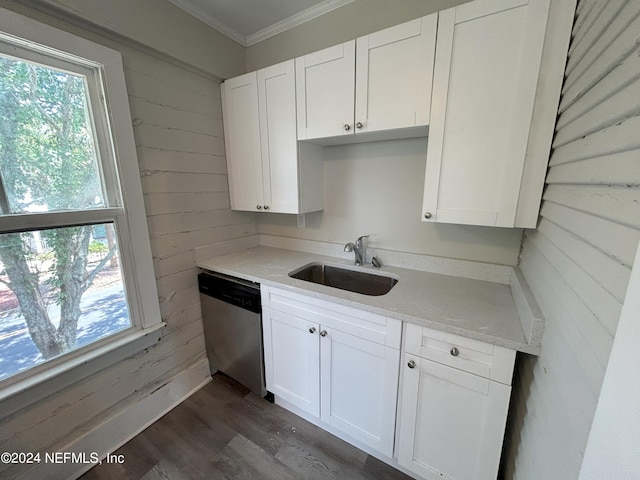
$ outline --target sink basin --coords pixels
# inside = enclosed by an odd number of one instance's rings
[[[398,281],[398,279],[391,276],[369,273],[358,270],[320,263],[311,263],[289,273],[290,277],[335,288],[372,296],[377,296],[384,295],[389,292]]]

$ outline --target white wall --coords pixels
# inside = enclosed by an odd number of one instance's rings
[[[33,452],[52,452],[65,450],[88,432],[115,418],[176,378],[188,374],[196,385],[207,380],[209,373],[204,347],[200,306],[193,257],[193,249],[213,242],[256,234],[256,224],[251,218],[229,210],[229,198],[224,153],[219,84],[210,78],[191,73],[165,60],[113,42],[94,34],[20,6],[4,4],[19,11],[108,46],[122,52],[132,115],[136,120],[134,129],[162,316],[167,325],[162,341],[154,347],[129,358],[0,420],[0,451]],[[30,467],[0,464],[0,478],[15,478]],[[135,434],[136,418],[125,428],[107,432],[114,437]],[[172,390],[168,403],[189,393],[191,386],[182,390]],[[57,478],[54,472],[57,466],[48,465],[46,478]],[[45,478],[41,473],[25,473],[25,478]]]
[[[368,143],[344,146],[324,147],[324,211],[306,214],[306,228],[297,228],[296,216],[272,214],[254,214],[259,220],[259,231],[264,234],[339,243],[353,242],[359,235],[370,234],[369,246],[400,251],[511,265],[516,265],[522,230],[426,223],[420,222],[426,157],[426,139],[414,139]]]
[[[536,231],[527,231],[520,259],[522,270],[546,319],[541,355],[538,359],[528,358],[520,363],[514,389],[510,431],[507,435],[506,478],[529,479],[553,478],[574,479],[578,476],[625,295],[640,235],[640,171],[638,160],[640,153],[640,60],[637,39],[640,28],[640,3],[631,0],[611,2],[584,0],[579,3],[565,76],[565,80],[539,227]]]
[[[611,354],[589,438],[580,475],[580,480],[623,480],[637,477],[640,469],[640,411],[637,407],[640,396],[640,371],[637,367],[640,363],[640,351],[637,347],[637,342],[640,336],[640,249],[638,248],[631,278]]]
[[[353,39],[422,16],[464,3],[470,0],[355,0],[355,1],[315,19],[247,48],[246,53],[246,63],[247,71],[251,71]]]
[[[195,18],[166,0],[39,0],[31,5],[55,16],[57,10],[80,20],[83,29],[98,26],[123,37],[169,55],[176,59],[223,79],[244,73],[244,47]]]

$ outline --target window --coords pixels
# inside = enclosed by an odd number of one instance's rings
[[[121,60],[119,53],[0,9],[0,386],[28,378],[31,372],[46,372],[47,365],[59,365],[113,341],[161,324],[138,170]]]

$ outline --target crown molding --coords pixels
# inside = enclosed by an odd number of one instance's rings
[[[188,1],[189,0],[168,0],[173,4],[195,17],[207,24],[221,33],[245,47],[247,46],[247,37],[238,32],[204,10]]]
[[[246,37],[246,46],[250,46],[290,29],[314,19],[331,11],[339,8],[353,2],[355,0],[328,0],[320,4],[311,7],[287,18],[255,33]]]
[[[201,8],[193,4],[187,0],[168,0],[173,4],[245,47],[253,45],[285,31],[307,22],[338,8],[353,2],[355,0],[327,0],[321,3],[289,17],[251,35],[245,36],[235,30]]]

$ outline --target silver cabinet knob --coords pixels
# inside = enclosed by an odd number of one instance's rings
[[[363,123],[359,122],[356,123],[356,128],[360,129],[363,128]]]
[[[455,357],[457,357],[459,355],[459,351],[456,347],[452,347],[450,351],[450,354]]]
[[[414,369],[416,365],[415,361],[414,360],[410,360],[407,365],[408,365],[409,368]]]
[[[307,330],[312,334],[315,333],[316,329],[315,327],[311,327]]]
[[[264,210],[268,210],[269,208],[269,206],[268,205],[264,205]]]
[[[425,220],[426,219],[428,219],[432,218],[432,214],[430,212],[426,212],[424,215]]]
[[[262,209],[262,205],[258,205],[255,207],[259,210],[261,210]]]
[[[326,337],[326,336],[328,332],[326,330],[322,330],[320,333],[320,334],[322,337]]]
[[[348,124],[344,124],[344,126],[343,127],[345,131],[347,131],[351,129],[351,126]]]

